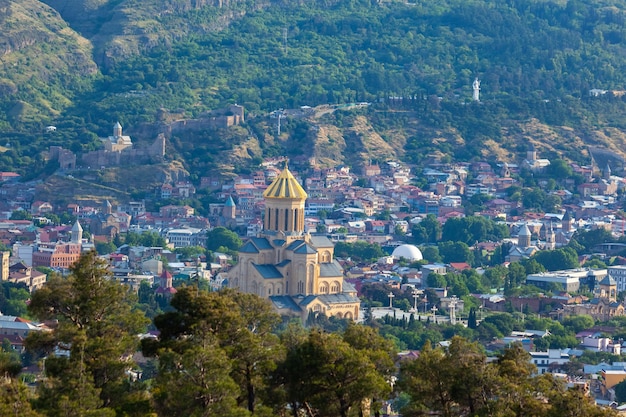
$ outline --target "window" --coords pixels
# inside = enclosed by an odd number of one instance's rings
[[[279,208],[275,209],[275,220],[274,218],[275,225],[274,229],[277,230],[279,230],[278,224]]]

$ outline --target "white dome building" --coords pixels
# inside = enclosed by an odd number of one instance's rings
[[[392,253],[392,257],[397,260],[398,259],[403,258],[409,261],[418,261],[423,259],[422,253],[416,246],[408,244],[397,246]]]

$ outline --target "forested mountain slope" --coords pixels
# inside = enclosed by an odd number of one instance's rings
[[[83,79],[96,73],[97,68],[92,59],[91,44],[71,29],[55,10],[36,0],[0,0],[0,108],[3,114],[0,118],[0,129],[5,130],[14,122],[22,122],[37,121],[59,115],[62,110],[71,104],[76,91],[91,84]]]
[[[296,2],[228,2],[133,0],[45,0],[59,12],[33,0],[15,1],[1,0],[15,20],[17,5],[38,5],[20,13],[43,28],[55,23],[71,36],[60,48],[51,36],[46,43],[29,42],[19,51],[7,50],[2,59],[6,64],[22,56],[29,72],[20,79],[8,64],[0,67],[2,86],[0,123],[9,143],[19,143],[0,157],[0,168],[19,167],[51,143],[62,144],[78,152],[95,148],[95,136],[107,134],[116,119],[131,127],[141,122],[155,122],[158,108],[184,111],[187,118],[234,102],[244,105],[250,116],[243,132],[236,133],[233,146],[253,140],[256,144],[241,156],[250,158],[291,151],[331,162],[342,160],[342,139],[360,159],[399,156],[418,163],[426,153],[450,154],[453,158],[470,159],[488,153],[514,160],[531,140],[544,152],[563,153],[569,159],[585,159],[584,146],[592,144],[622,152],[625,104],[620,95],[626,86],[625,1],[501,1],[474,0],[420,1],[410,3],[339,0]],[[275,121],[264,117],[274,109],[351,102],[372,102],[368,110],[335,113],[315,120],[286,120],[282,137],[275,138]],[[184,157],[201,139],[192,134],[172,139],[170,153]],[[79,50],[85,59],[63,59],[60,66],[50,65],[46,73],[34,64],[62,57],[75,57]],[[471,102],[471,84],[476,76],[481,79],[481,104]],[[53,123],[61,128],[55,137],[43,136],[41,127]],[[7,43],[16,43],[21,34],[2,31]],[[194,164],[192,154],[190,167],[218,168],[218,163]],[[617,91],[590,98],[590,89]],[[219,134],[207,133],[209,140],[220,141]]]

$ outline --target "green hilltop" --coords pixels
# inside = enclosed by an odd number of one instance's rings
[[[542,153],[586,163],[588,146],[602,147],[623,157],[624,131],[625,42],[626,1],[450,1],[380,2],[341,0],[297,2],[268,1],[46,0],[1,0],[0,95],[0,128],[11,147],[0,155],[0,169],[31,170],[48,145],[61,145],[79,153],[97,148],[97,137],[107,135],[117,119],[130,130],[141,123],[159,123],[158,114],[165,108],[189,118],[235,103],[243,105],[248,113],[247,124],[228,133],[211,131],[179,134],[168,142],[168,156],[184,160],[190,172],[231,169],[273,154],[313,157],[325,164],[344,163],[358,165],[369,159],[401,158],[419,164],[428,155],[447,155],[463,161],[495,155],[502,160],[515,161],[532,141]],[[266,116],[275,109],[363,102],[372,103],[366,108],[285,120],[281,137],[276,137],[276,121]],[[472,82],[476,78],[481,79],[481,103],[472,102]],[[44,135],[44,126],[51,124],[60,127],[56,135]],[[199,156],[217,146],[218,154]],[[597,98],[589,95],[594,88],[601,92]]]

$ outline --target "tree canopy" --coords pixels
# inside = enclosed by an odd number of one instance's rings
[[[31,332],[26,341],[26,347],[34,353],[45,357],[47,379],[40,387],[37,408],[45,409],[50,415],[63,415],[81,412],[88,412],[114,415],[115,410],[120,410],[127,405],[134,394],[125,372],[134,366],[127,358],[135,352],[138,346],[137,334],[144,332],[148,321],[141,312],[132,310],[133,293],[110,277],[106,262],[98,259],[94,250],[83,255],[70,269],[70,275],[66,278],[54,276],[40,289],[33,293],[29,308],[31,314],[41,320],[56,320],[58,324],[52,332]],[[146,399],[134,398],[140,402]]]
[[[224,227],[217,227],[207,232],[207,238],[206,249],[212,251],[219,251],[222,247],[229,251],[237,251],[242,246],[243,242],[236,233]]]
[[[434,411],[445,417],[464,415],[495,415],[588,416],[613,416],[615,411],[609,409],[601,409],[595,406],[593,399],[577,389],[568,390],[563,382],[550,374],[534,375],[536,368],[530,362],[529,354],[518,345],[505,349],[496,361],[487,363],[485,354],[477,344],[455,337],[448,348],[434,348],[427,344],[415,360],[402,362],[398,384],[401,390],[409,395],[410,401],[401,413],[405,416],[420,416],[427,412]]]

